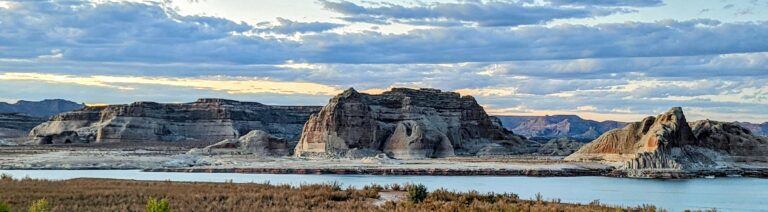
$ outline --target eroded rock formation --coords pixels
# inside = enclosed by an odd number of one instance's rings
[[[645,169],[698,170],[724,168],[731,166],[732,162],[745,161],[768,161],[768,141],[763,137],[753,135],[746,129],[736,124],[712,121],[707,120],[688,123],[681,108],[676,107],[656,117],[648,117],[639,122],[631,123],[623,128],[610,131],[583,147],[579,151],[567,157],[566,160],[579,160],[600,161],[614,164],[630,170]]]
[[[95,107],[87,107],[83,109],[54,116],[48,121],[34,128],[29,134],[32,142],[42,144],[66,143],[117,142],[133,142],[160,141],[169,142],[182,141],[205,142],[211,143],[227,139],[235,139],[253,130],[261,130],[275,136],[284,138],[289,141],[297,141],[303,125],[312,113],[319,111],[320,107],[312,106],[273,106],[252,102],[242,102],[219,99],[201,99],[195,102],[178,104],[163,104],[151,102],[138,102],[126,105],[114,105]]]
[[[453,92],[444,92],[434,89],[420,89],[394,88],[379,95],[365,94],[349,89],[331,99],[329,103],[318,114],[313,114],[304,127],[301,139],[295,150],[295,155],[319,155],[344,156],[348,151],[361,149],[381,151],[395,158],[419,158],[442,157],[457,155],[475,155],[484,148],[494,147],[507,154],[514,154],[524,146],[524,139],[503,128],[498,120],[487,115],[481,106],[470,96],[462,96]]]
[[[245,135],[242,136],[238,139],[226,139],[215,144],[210,145],[198,151],[202,154],[214,155],[217,154],[250,154],[262,156],[286,156],[291,154],[288,141],[282,138],[271,135],[266,132],[259,130],[254,130]],[[191,150],[192,154],[197,150]]]

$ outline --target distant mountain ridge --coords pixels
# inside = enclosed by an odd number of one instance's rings
[[[750,130],[753,134],[763,136],[768,136],[768,122],[765,122],[761,124],[758,124],[746,122],[734,122],[737,124],[745,128]]]
[[[517,134],[523,135],[527,137],[535,137],[556,138],[567,137],[587,139],[595,139],[604,133],[613,129],[624,127],[628,123],[615,121],[601,121],[587,120],[575,115],[548,115],[546,116],[497,116],[501,121],[504,127],[512,131]]]
[[[86,106],[83,104],[61,99],[47,99],[40,101],[31,101],[21,100],[17,102],[12,104],[10,103],[0,102],[0,112],[5,113],[18,113],[36,117],[45,117],[45,118],[62,113],[80,109]]]
[[[597,121],[584,119],[576,115],[548,115],[546,116],[497,116],[501,121],[504,127],[512,131],[517,134],[532,138],[538,137],[547,138],[560,138],[567,137],[592,140],[595,139],[604,133],[614,129],[622,128],[629,123],[609,120],[603,121]],[[760,124],[745,122],[733,122],[749,130],[752,134],[760,136],[768,136],[768,121]]]

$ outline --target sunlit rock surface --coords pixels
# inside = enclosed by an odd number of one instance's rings
[[[481,154],[483,148],[495,148],[494,153],[514,154],[524,150],[525,141],[523,137],[515,135],[510,131],[503,128],[498,120],[488,115],[472,96],[461,96],[457,93],[430,89],[393,88],[389,91],[376,95],[362,93],[349,89],[331,99],[329,103],[318,113],[313,115],[304,127],[301,139],[295,150],[295,155],[314,156],[342,156],[351,151],[362,149],[381,151],[395,158],[421,158],[444,157],[458,155],[474,155]]]
[[[83,109],[54,116],[48,121],[32,129],[29,136],[33,143],[43,144],[64,143],[136,142],[155,141],[173,142],[180,141],[205,142],[212,143],[227,139],[236,139],[253,130],[261,130],[275,136],[284,138],[289,141],[297,141],[303,125],[312,113],[319,111],[320,107],[312,106],[276,106],[266,105],[254,102],[242,102],[220,99],[201,99],[195,102],[176,104],[163,104],[151,102],[138,102],[126,105],[114,105],[94,107],[87,107]]]
[[[753,135],[749,130],[734,123],[729,123],[706,120],[688,123],[681,108],[676,107],[656,117],[648,117],[639,122],[631,123],[625,127],[607,132],[575,153],[567,157],[566,160],[577,161],[598,161],[615,164],[629,170],[655,169],[660,170],[705,170],[731,168],[733,162],[763,162],[768,161],[768,140],[764,137]]]

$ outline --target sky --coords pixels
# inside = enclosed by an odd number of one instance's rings
[[[492,115],[540,115],[573,114],[596,120],[638,121],[643,117],[663,112],[674,106],[683,106],[689,120],[704,119],[766,123],[768,116],[768,0],[537,0],[499,1],[477,0],[447,1],[304,0],[280,1],[239,0],[123,1],[112,0],[0,1],[0,101],[37,100],[58,98],[91,104],[122,104],[137,101],[190,102],[200,98],[221,98],[284,105],[325,105],[332,96],[350,87],[369,93],[379,93],[393,87],[435,88],[474,96]]]

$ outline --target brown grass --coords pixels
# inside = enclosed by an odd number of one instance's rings
[[[648,206],[641,208],[626,208],[610,207],[598,204],[584,205],[568,204],[551,201],[521,200],[515,194],[480,194],[476,192],[458,193],[439,190],[430,193],[424,202],[416,204],[407,201],[389,202],[377,207],[373,203],[382,189],[388,189],[393,186],[369,186],[365,189],[341,188],[338,184],[304,185],[296,187],[285,185],[218,183],[193,183],[94,179],[79,179],[59,181],[24,179],[0,179],[0,202],[8,203],[13,211],[24,211],[35,200],[44,199],[48,200],[53,211],[144,211],[148,198],[168,199],[172,211],[623,211],[627,210],[638,211],[655,211],[655,208]]]

